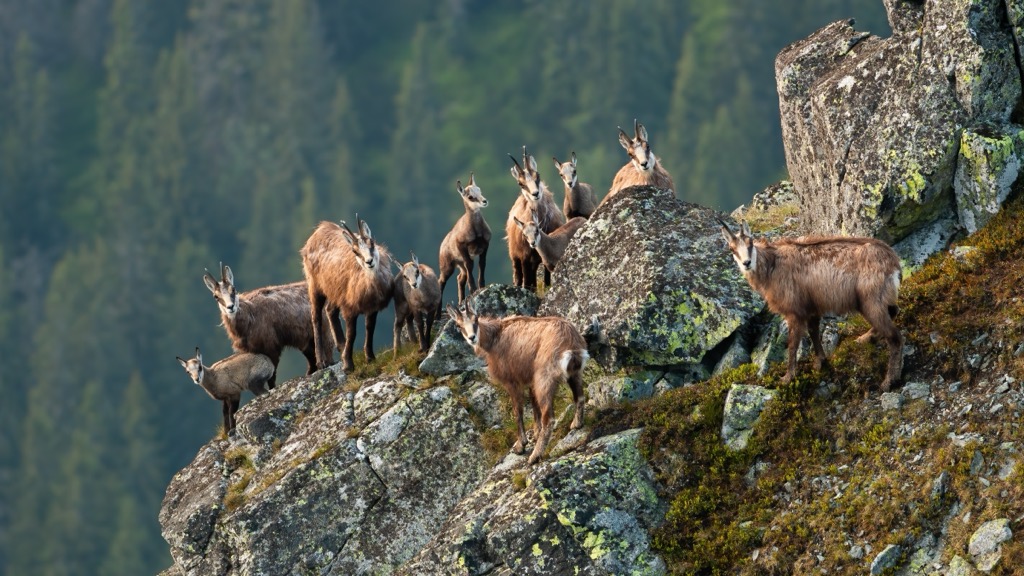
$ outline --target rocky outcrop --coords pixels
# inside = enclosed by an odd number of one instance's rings
[[[238,430],[226,439],[213,440],[170,482],[160,514],[162,533],[171,547],[174,565],[166,575],[308,574],[475,574],[501,566],[497,573],[548,574],[578,568],[582,574],[633,573],[662,574],[665,564],[651,550],[647,531],[662,520],[665,505],[658,498],[651,469],[637,449],[638,429],[588,441],[584,430],[559,441],[548,461],[527,469],[525,457],[511,454],[493,471],[479,432],[495,424],[498,401],[488,383],[450,378],[433,387],[405,374],[354,382],[332,369],[284,384],[246,405],[238,414]]]
[[[746,447],[753,433],[753,429],[767,403],[777,395],[777,390],[769,389],[760,386],[736,385],[731,386],[726,398],[721,435],[724,443],[732,450],[741,450]]]
[[[954,181],[964,154],[960,153],[964,133],[985,126],[992,139],[1012,138],[1020,130],[1009,123],[1021,97],[1021,73],[1014,41],[1020,30],[1019,3],[1000,0],[942,1],[885,0],[894,35],[884,40],[853,28],[852,22],[836,22],[785,48],[776,59],[776,73],[787,165],[800,201],[806,228],[817,232],[872,235],[894,242],[940,218],[951,218],[966,226],[958,215],[990,210],[990,199],[1001,196],[989,186],[953,197]],[[994,187],[1002,191],[1016,168],[1002,169],[1005,159],[994,156],[992,168],[968,168],[967,174],[1001,182]]]
[[[677,200],[672,192],[644,186],[627,188],[601,207],[574,237],[553,276],[553,285],[543,301],[538,314],[564,316],[592,341],[591,355],[608,369],[624,366],[666,366],[696,364],[765,306],[740,275],[722,239],[714,210]]]
[[[664,562],[652,552],[647,532],[661,521],[665,511],[658,499],[652,471],[635,446],[640,430],[631,430],[593,441],[584,449],[553,462],[543,463],[523,476],[514,469],[524,457],[512,456],[494,470],[485,482],[458,506],[435,539],[417,557],[397,573],[411,576],[423,574],[500,574],[533,575],[562,574],[623,574],[654,575],[666,573]]]

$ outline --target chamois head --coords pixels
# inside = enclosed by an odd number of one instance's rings
[[[419,289],[423,278],[420,268],[420,264],[416,255],[410,251],[412,261],[404,264],[401,269],[401,273],[405,281],[415,290]]]
[[[531,210],[532,222],[528,223],[524,223],[513,216],[513,219],[516,225],[521,231],[526,239],[530,247],[537,250],[537,246],[540,242],[540,237],[542,231],[536,210]]]
[[[655,163],[654,157],[651,153],[646,128],[635,119],[634,122],[634,137],[630,138],[619,126],[619,141],[622,146],[628,153],[635,168],[639,171],[645,173],[654,169]]]
[[[352,232],[344,221],[340,221],[344,229],[342,232],[345,239],[350,245],[357,261],[362,268],[369,272],[375,272],[380,263],[380,255],[375,242],[372,237],[372,233],[367,224],[359,218],[357,213],[357,225],[359,230],[358,234]]]
[[[555,157],[553,157],[554,164],[559,172],[561,178],[566,187],[571,188],[575,186],[577,182],[577,158],[573,150],[570,161],[562,163]]]
[[[522,168],[513,156],[509,155],[515,165],[511,169],[511,174],[516,180],[524,197],[534,206],[541,199],[541,180],[535,158],[527,153],[527,148],[524,144],[523,149],[523,164]]]
[[[176,357],[179,362],[192,379],[196,385],[201,385],[204,377],[205,370],[202,361],[201,353],[199,347],[196,347],[195,353],[195,357],[186,361],[180,357]]]
[[[461,181],[457,181],[457,190],[462,197],[466,205],[470,210],[475,211],[487,206],[488,202],[475,182],[474,174],[472,171],[470,177],[467,187],[463,188]]]
[[[740,271],[746,274],[756,271],[757,252],[749,225],[743,220],[741,224],[740,232],[734,236],[725,223],[718,219],[721,226],[722,234],[727,242],[733,257],[739,267]]]
[[[213,295],[222,313],[228,317],[233,318],[238,309],[238,297],[237,292],[233,283],[233,275],[231,269],[227,266],[221,264],[221,281],[219,282],[207,271],[204,275],[204,282]]]
[[[464,305],[458,309],[449,304],[446,308],[448,315],[455,323],[465,340],[472,346],[476,346],[479,338],[479,316],[473,307],[471,302],[468,298]]]

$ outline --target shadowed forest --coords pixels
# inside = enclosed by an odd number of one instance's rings
[[[518,193],[507,156],[528,144],[560,206],[563,189],[550,158],[577,152],[580,178],[602,196],[627,156],[617,143],[617,125],[631,132],[634,117],[647,125],[653,151],[674,178],[679,198],[729,211],[785,174],[772,61],[779,49],[834,20],[855,17],[860,28],[886,37],[888,29],[881,0],[662,0],[371,2],[345,0],[0,0],[0,351],[0,573],[13,575],[148,574],[171,564],[155,518],[168,481],[218,429],[221,409],[187,378],[174,358],[191,355],[197,344],[211,362],[231,352],[215,304],[201,281],[204,269],[229,263],[241,290],[302,279],[299,249],[319,220],[366,219],[378,240],[404,261],[410,249],[436,270],[438,244],[463,210],[454,182],[474,177],[491,204],[483,212],[494,232],[487,275],[489,282],[511,282],[511,269],[502,237],[505,218]],[[279,383],[304,372],[302,356],[290,349],[281,365]],[[391,318],[378,319],[377,350],[390,343]]]

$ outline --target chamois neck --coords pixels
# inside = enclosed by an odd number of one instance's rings
[[[500,320],[489,318],[480,318],[478,321],[478,334],[477,347],[485,352],[493,349],[501,335],[501,324]]]
[[[772,246],[765,243],[755,243],[755,251],[756,263],[754,272],[748,272],[748,277],[755,286],[764,286],[769,282],[774,271],[777,257],[776,249]]]

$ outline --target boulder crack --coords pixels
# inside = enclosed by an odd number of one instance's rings
[[[1022,90],[1024,90],[1024,60],[1022,57],[1021,47],[1014,29],[1014,23],[1013,16],[1010,10],[1009,4],[1011,0],[1004,0],[1003,4],[1004,8],[1004,12],[1009,29],[1009,35],[1014,48],[1015,59]]]

